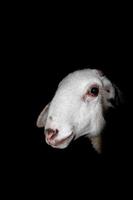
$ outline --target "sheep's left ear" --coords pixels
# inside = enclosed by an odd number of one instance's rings
[[[37,127],[42,128],[40,127],[45,127],[46,122],[49,108],[49,104],[47,105],[46,105],[44,109],[42,111],[38,117],[37,122],[36,123]]]

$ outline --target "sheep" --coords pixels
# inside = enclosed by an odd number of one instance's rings
[[[105,126],[106,122],[104,115],[105,112],[109,111],[109,108],[114,106],[113,104],[116,100],[116,95],[120,92],[118,88],[99,70],[95,69],[81,69],[73,72],[67,75],[59,84],[56,92],[51,102],[44,108],[40,114],[37,119],[37,127],[44,127],[45,137],[46,143],[52,147],[61,149],[65,148],[69,145],[71,141],[76,139],[82,136],[85,136],[90,139],[93,147],[100,154],[102,149],[102,144],[101,135],[102,131]]]

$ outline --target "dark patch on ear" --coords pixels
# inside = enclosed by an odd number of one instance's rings
[[[114,105],[117,106],[121,105],[123,102],[123,97],[122,93],[116,85],[113,85],[115,90],[115,94]]]

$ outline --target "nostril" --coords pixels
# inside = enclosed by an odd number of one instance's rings
[[[57,135],[59,131],[57,130],[59,129],[54,130],[49,128],[50,129],[46,129],[46,134],[48,139],[50,139],[50,140],[55,138]]]
[[[44,131],[48,134],[47,135],[53,134],[55,131],[52,129],[49,128]]]
[[[59,131],[58,130],[57,128],[55,131],[57,135]]]

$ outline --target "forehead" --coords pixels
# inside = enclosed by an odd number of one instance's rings
[[[71,73],[67,76],[60,82],[59,87],[61,89],[66,89],[71,88],[71,90],[74,89],[76,90],[77,88],[80,89],[81,87],[81,89],[85,86],[87,85],[85,84],[93,84],[94,82],[99,83],[100,81],[100,76],[97,70],[87,69],[83,69],[85,70],[81,70]]]

